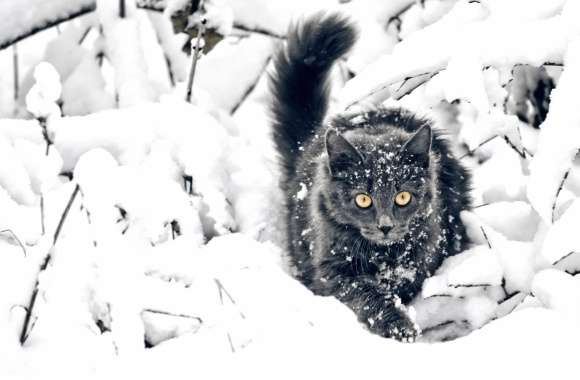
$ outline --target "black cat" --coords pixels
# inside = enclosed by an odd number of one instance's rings
[[[407,314],[405,307],[420,290],[425,278],[432,275],[446,257],[456,254],[466,248],[467,238],[459,214],[470,207],[469,174],[452,155],[446,142],[431,127],[431,123],[404,110],[379,108],[352,116],[335,116],[323,125],[329,99],[328,77],[334,62],[348,51],[356,41],[356,32],[347,19],[335,14],[318,14],[290,29],[286,44],[275,56],[275,70],[271,79],[274,138],[283,166],[282,188],[286,194],[288,248],[300,280],[317,294],[334,296],[352,308],[370,330],[380,335],[406,341],[412,341],[420,333]]]

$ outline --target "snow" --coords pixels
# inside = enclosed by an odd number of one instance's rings
[[[475,2],[460,2],[448,13],[438,21],[412,34],[396,46],[391,53],[383,56],[370,65],[345,87],[341,95],[341,106],[346,107],[363,100],[389,85],[417,75],[441,70],[458,51],[464,54],[470,54],[483,65],[495,65],[500,66],[518,63],[526,63],[538,66],[545,62],[561,62],[568,43],[579,32],[577,23],[571,21],[578,10],[576,2],[567,1],[562,13],[549,18],[533,19],[508,19],[489,16],[490,12],[485,3]],[[534,13],[545,11],[545,5],[539,6],[532,4]],[[417,57],[429,57],[426,59],[417,59]],[[383,101],[386,94],[381,96]]]
[[[97,10],[107,45],[107,56],[115,70],[115,86],[118,98],[119,106],[124,107],[137,104],[155,99],[155,92],[147,79],[147,67],[141,43],[141,36],[138,29],[139,25],[135,12],[135,0],[125,0],[127,16],[123,18],[118,17],[118,2],[110,0],[97,0]]]
[[[104,79],[98,66],[96,58],[91,54],[85,54],[85,56],[63,84],[63,92],[62,96],[63,106],[63,113],[69,115],[85,115],[114,107],[115,102],[112,94],[108,93],[105,88],[106,84]],[[77,94],[82,91],[87,91],[87,97],[78,97]]]
[[[574,84],[580,80],[580,37],[570,43],[564,59],[566,67],[560,78],[558,87],[554,90],[551,99],[551,109],[554,110],[542,125],[538,144],[537,153],[531,165],[530,172],[532,184],[528,191],[528,196],[531,202],[545,221],[552,222],[552,206],[562,179],[570,167],[570,163],[578,151],[579,147],[577,143],[580,131],[577,127],[580,122],[580,113],[573,100],[575,88]]]
[[[127,0],[127,18],[118,18],[118,1],[97,1],[98,13],[21,42],[21,98],[28,108],[11,100],[12,80],[0,79],[3,116],[30,118],[0,120],[0,379],[68,378],[279,378],[414,377],[443,378],[568,378],[574,375],[580,329],[580,243],[576,236],[580,212],[577,150],[580,119],[574,103],[580,56],[577,1],[488,0],[477,2],[445,0],[374,2],[229,0],[208,2],[211,18],[229,34],[198,62],[193,103],[183,102],[189,59],[181,50],[185,36],[174,36],[165,13],[146,13]],[[404,344],[368,333],[350,309],[332,297],[315,296],[293,277],[285,255],[283,197],[278,189],[279,169],[271,138],[268,81],[272,55],[293,19],[321,8],[348,13],[360,26],[361,41],[333,75],[332,109],[339,112],[357,100],[362,108],[386,100],[386,104],[407,107],[438,122],[457,155],[472,173],[474,209],[461,215],[473,244],[464,252],[448,259],[425,283],[420,295],[407,307],[423,334],[416,344]],[[540,65],[549,60],[564,67],[546,70],[556,83],[547,118],[538,130],[503,109],[508,97],[528,92],[531,84],[515,80],[514,65]],[[39,20],[65,13],[88,2],[27,0],[25,4],[0,4],[0,11],[13,11],[0,28],[2,39],[20,33]],[[39,289],[24,343],[19,340],[35,286]],[[76,185],[79,189],[54,244],[53,237]],[[11,54],[0,53],[0,68],[11,73]],[[53,143],[48,150],[42,131],[42,118]],[[311,184],[302,184],[294,196],[305,198]],[[93,34],[81,46],[77,42],[89,26]],[[50,263],[44,271],[39,269],[48,256]],[[98,36],[97,23],[103,24],[103,36]],[[347,70],[357,75],[348,81]]]
[[[197,84],[207,91],[217,105],[222,109],[229,111],[233,111],[257,82],[272,54],[276,41],[271,38],[256,34],[243,37],[227,37],[218,43],[207,56],[203,57],[198,64],[196,75],[198,77]],[[232,62],[237,63],[232,68]],[[246,54],[249,50],[253,54]],[[253,70],[248,70],[249,66]]]
[[[84,9],[87,9],[94,5],[94,0],[54,0],[49,2],[42,0],[27,0],[24,2],[19,1],[17,5],[9,0],[3,0],[0,8],[2,16],[3,22],[0,28],[0,34],[1,38],[0,45],[4,45],[4,42],[11,41],[31,31],[38,26],[61,19],[63,19]]]
[[[580,215],[580,202],[574,201],[561,217],[560,217],[548,231],[545,238],[542,250],[542,257],[552,264],[563,258],[569,254],[580,250],[579,243],[580,245],[579,237],[574,232],[574,226],[577,225]]]
[[[27,109],[37,118],[42,118],[47,119],[60,116],[60,110],[56,103],[60,97],[62,89],[59,75],[53,65],[43,62],[36,66],[34,73],[35,84],[28,93],[26,97],[26,101]]]

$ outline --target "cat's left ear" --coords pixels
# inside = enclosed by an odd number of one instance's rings
[[[411,156],[414,161],[426,167],[429,165],[429,154],[431,149],[432,139],[432,133],[431,129],[429,125],[425,125],[418,130],[405,144],[401,149],[401,153],[404,155]]]
[[[346,172],[354,166],[361,164],[364,160],[363,157],[358,150],[334,129],[329,129],[326,134],[325,139],[326,148],[328,156],[328,162],[330,171],[333,176],[340,177]]]

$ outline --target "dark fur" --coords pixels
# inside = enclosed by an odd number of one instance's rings
[[[328,79],[333,63],[350,49],[356,40],[356,34],[349,22],[340,16],[319,14],[291,29],[287,43],[275,58],[275,71],[270,81],[273,94],[274,138],[283,166],[282,190],[286,193],[288,249],[301,281],[317,294],[334,296],[351,307],[370,330],[383,336],[406,340],[413,340],[418,332],[401,305],[409,303],[420,290],[424,280],[436,270],[445,258],[463,250],[468,242],[459,215],[460,211],[470,207],[468,174],[451,153],[446,141],[431,127],[431,123],[403,110],[381,108],[350,117],[334,116],[326,126],[322,124],[327,112],[329,94]],[[369,193],[374,198],[372,208],[362,210],[354,205],[354,195],[359,192]],[[393,195],[402,190],[412,191],[413,199],[408,206],[400,207],[393,204]]]

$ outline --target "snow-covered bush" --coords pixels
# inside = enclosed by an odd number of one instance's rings
[[[51,8],[36,0],[0,4],[9,26],[0,28],[0,47],[19,40],[18,45],[0,51],[0,65],[6,74],[0,83],[0,205],[0,378],[102,378],[235,377],[394,376],[462,378],[570,376],[575,370],[560,363],[572,363],[580,337],[580,244],[575,231],[580,221],[580,172],[576,155],[580,147],[580,112],[574,92],[580,80],[580,2],[573,0],[425,0],[369,1],[205,0],[194,14],[186,14],[191,34],[174,34],[170,15],[201,2],[140,0],[54,1]],[[272,55],[292,20],[320,9],[344,12],[359,24],[361,39],[350,56],[339,64],[333,77],[333,112],[350,112],[377,104],[404,107],[431,118],[446,131],[456,153],[474,175],[474,209],[461,215],[474,246],[446,261],[413,303],[415,317],[423,332],[422,343],[407,345],[372,336],[357,322],[353,313],[335,299],[315,296],[290,276],[284,258],[276,154],[270,140],[267,79]],[[192,102],[186,102],[188,71],[196,54],[182,47],[195,46],[196,30],[203,17],[220,41],[197,60]],[[45,28],[78,14],[83,14],[54,28]],[[36,29],[45,29],[42,33],[20,40]]]

